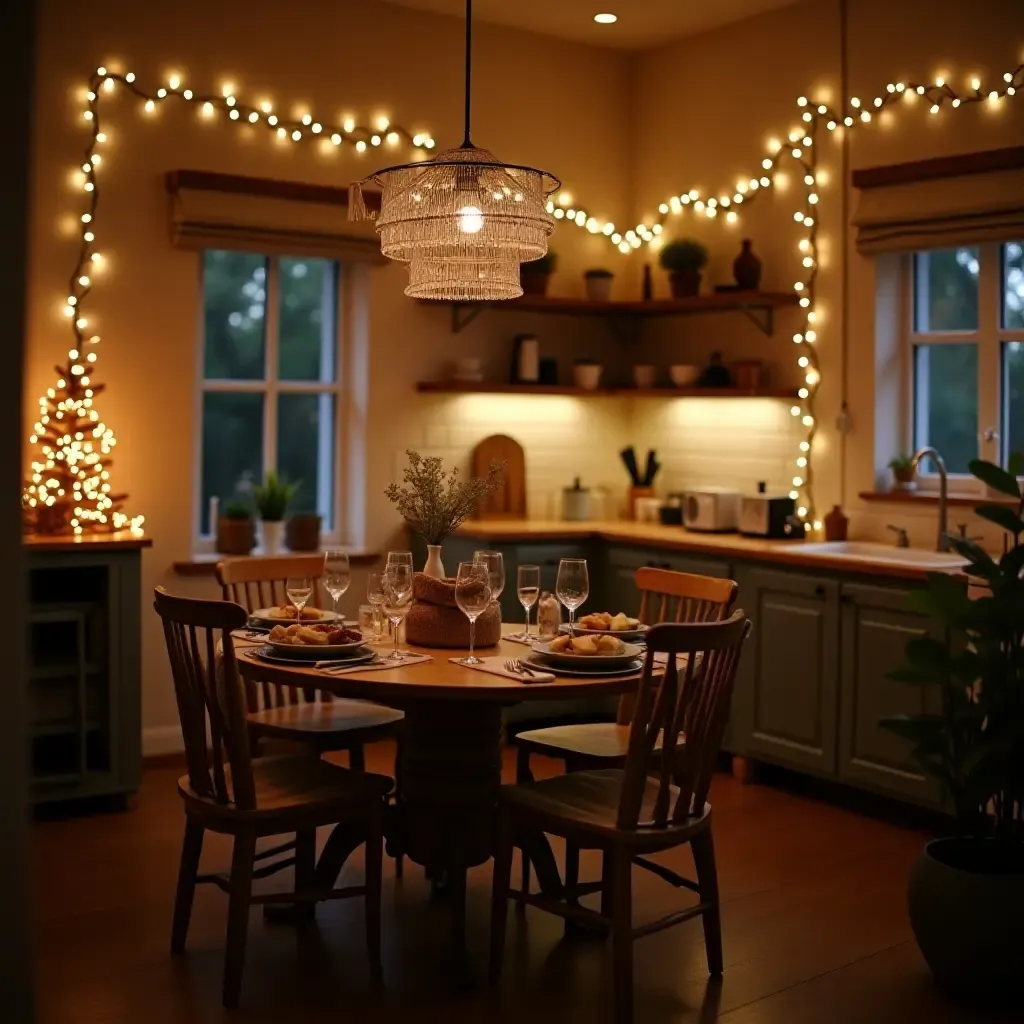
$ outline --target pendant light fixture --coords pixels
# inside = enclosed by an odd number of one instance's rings
[[[354,220],[368,217],[361,188],[371,182],[381,189],[381,206],[375,221],[383,255],[409,264],[409,281],[404,293],[416,298],[451,300],[489,300],[514,298],[521,295],[519,264],[543,257],[555,221],[547,210],[548,197],[560,187],[560,181],[547,172],[531,167],[500,162],[490,151],[473,146],[470,134],[472,0],[466,0],[465,67],[465,135],[460,147],[441,152],[432,159],[384,168],[350,186],[349,218]]]

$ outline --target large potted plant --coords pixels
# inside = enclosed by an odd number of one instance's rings
[[[1024,504],[1017,478],[1024,470],[1024,457],[1017,454],[1005,469],[977,459],[969,464],[973,475],[991,488],[1014,499],[1015,505],[979,505],[976,514],[1006,530],[1001,558],[994,559],[970,539],[949,535],[949,545],[966,559],[965,573],[980,595],[973,600],[961,577],[929,573],[927,589],[914,596],[918,606],[947,628],[948,642],[922,636],[907,643],[907,664],[889,674],[896,682],[936,690],[935,710],[927,713],[887,716],[880,725],[914,743],[913,755],[924,771],[941,782],[955,810],[956,829],[952,835],[929,842],[911,874],[907,896],[911,921],[921,952],[942,989],[973,1000],[1022,998],[1021,972],[1024,967],[1024,628]]]
[[[668,271],[673,298],[693,297],[699,294],[702,276],[701,271],[708,263],[708,250],[701,242],[691,239],[680,239],[668,243],[659,252],[659,262],[662,268]]]
[[[266,472],[263,482],[254,486],[252,494],[254,503],[260,518],[261,542],[264,554],[272,555],[280,552],[284,519],[290,503],[298,489],[298,484],[288,483],[274,471]]]
[[[537,259],[521,264],[520,269],[520,279],[524,294],[531,296],[543,296],[547,294],[549,280],[557,268],[558,258],[556,253],[549,249],[546,254]]]

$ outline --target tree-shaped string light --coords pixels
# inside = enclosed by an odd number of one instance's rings
[[[63,308],[74,337],[65,364],[56,366],[57,381],[39,400],[39,413],[29,440],[36,449],[23,490],[23,521],[26,530],[43,534],[80,534],[126,529],[141,533],[144,516],[131,516],[124,511],[125,494],[114,494],[110,481],[111,451],[115,444],[114,430],[101,419],[95,400],[105,387],[94,379],[100,337],[92,328],[84,305],[103,257],[97,248],[98,172],[103,165],[102,146],[107,141],[100,122],[100,98],[123,86],[141,102],[144,113],[151,116],[162,102],[173,101],[195,106],[204,120],[222,115],[241,126],[262,126],[285,144],[314,141],[330,146],[352,145],[361,154],[375,147],[408,144],[424,155],[436,145],[429,133],[412,133],[380,116],[370,128],[346,117],[340,125],[330,126],[307,113],[295,118],[278,117],[268,101],[253,106],[239,101],[233,86],[225,86],[219,94],[200,94],[182,86],[181,76],[173,75],[153,93],[142,90],[132,72],[123,74],[101,66],[89,78],[82,117],[92,134],[81,165],[81,183],[87,202],[80,216],[80,247]]]

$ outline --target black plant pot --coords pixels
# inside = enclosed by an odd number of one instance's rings
[[[908,887],[908,905],[912,927],[921,951],[940,988],[954,996],[975,1003],[1018,1003],[1024,994],[1024,844],[990,839],[947,838],[929,842],[912,871]]]

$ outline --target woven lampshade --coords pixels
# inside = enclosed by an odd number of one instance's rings
[[[442,298],[465,301],[515,298],[523,294],[520,282],[520,263],[516,260],[500,260],[484,261],[418,258],[409,261],[409,282],[404,293],[415,298]]]

